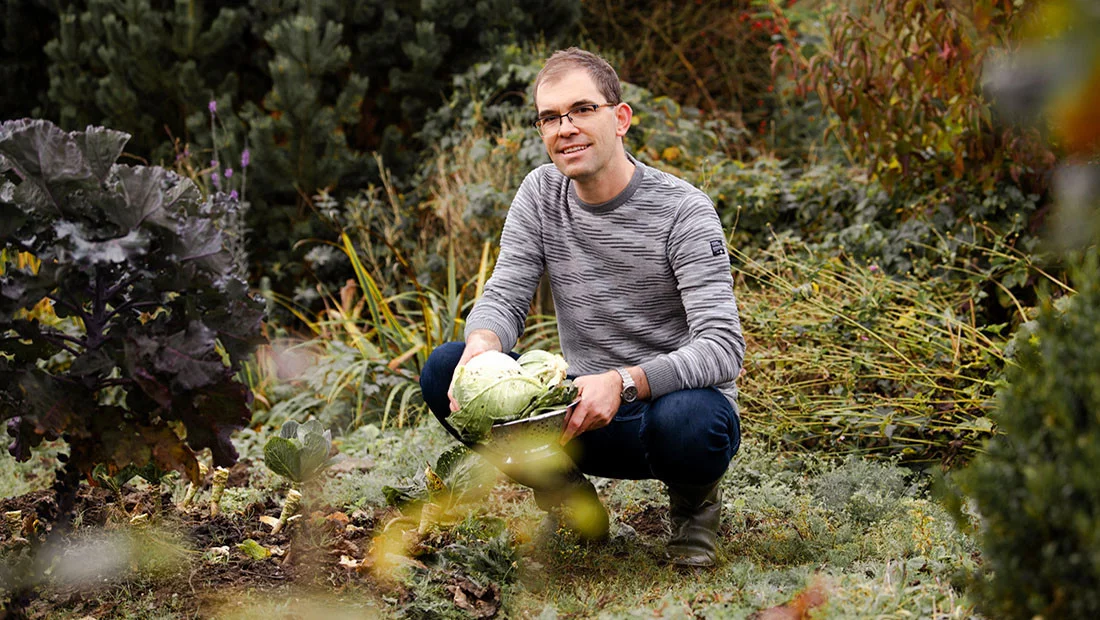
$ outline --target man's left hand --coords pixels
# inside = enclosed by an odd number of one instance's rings
[[[596,375],[586,375],[575,378],[573,382],[580,392],[579,396],[580,400],[568,417],[566,426],[559,442],[563,445],[582,433],[608,425],[617,412],[621,404],[622,378],[615,370]]]

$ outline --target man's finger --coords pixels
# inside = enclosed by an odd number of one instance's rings
[[[601,428],[609,424],[610,420],[601,415],[589,415],[586,420],[587,424],[583,431],[584,432]]]
[[[582,408],[583,403],[572,409],[571,413],[568,415],[565,428],[559,441],[561,445],[564,445],[578,435],[585,420],[586,415]]]
[[[453,391],[449,390],[448,392],[449,406],[451,412],[456,412],[460,409],[459,405],[453,395]]]

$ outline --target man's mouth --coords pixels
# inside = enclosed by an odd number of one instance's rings
[[[588,145],[581,145],[577,146],[569,147],[562,150],[562,153],[567,155],[579,152],[588,148]]]

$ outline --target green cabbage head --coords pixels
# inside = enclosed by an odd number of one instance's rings
[[[479,441],[488,435],[492,425],[518,418],[533,401],[547,390],[547,386],[536,377],[526,372],[523,366],[507,354],[490,351],[475,356],[466,364],[456,369],[452,385],[452,392],[461,409],[449,415],[448,420],[465,441]]]
[[[536,378],[546,387],[554,387],[567,378],[568,364],[563,357],[544,350],[531,350],[520,356],[518,362],[525,373]]]

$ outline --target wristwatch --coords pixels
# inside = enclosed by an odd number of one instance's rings
[[[637,399],[638,391],[634,381],[629,372],[624,368],[617,368],[616,370],[622,378],[623,387],[620,395],[623,402],[630,403],[634,402]]]

